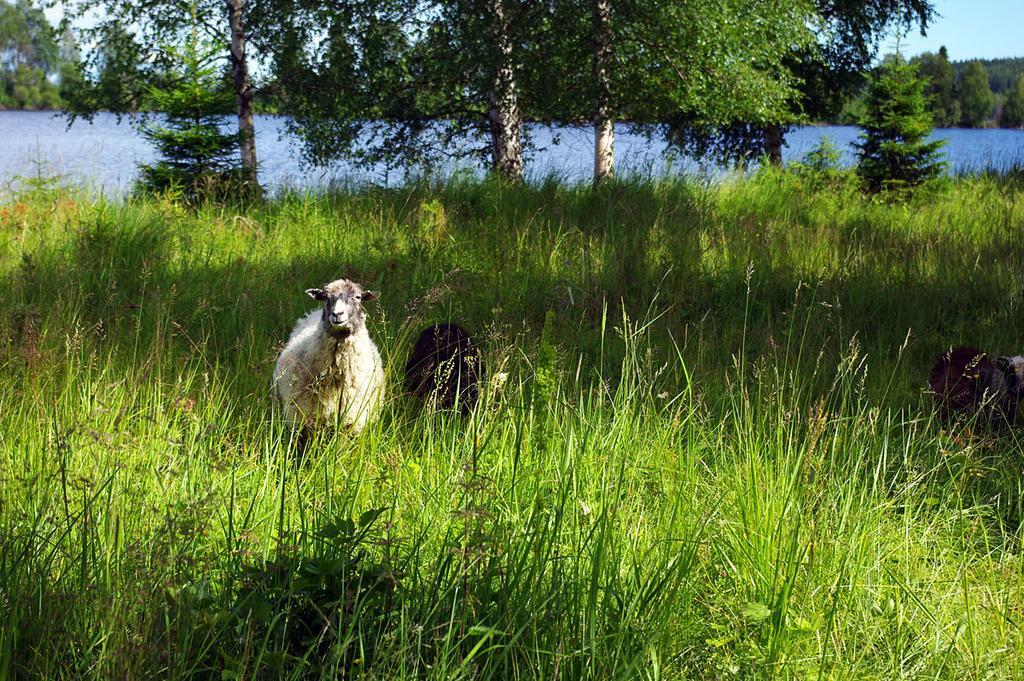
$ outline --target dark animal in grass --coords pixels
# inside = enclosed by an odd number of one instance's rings
[[[479,384],[483,374],[482,359],[469,334],[459,325],[451,323],[440,323],[425,328],[420,334],[411,352],[405,368],[405,388],[407,392],[443,409],[459,408],[463,414],[470,412],[479,400],[480,388]]]
[[[929,385],[941,416],[948,419],[958,414],[992,416],[1011,424],[1016,423],[1020,401],[1024,394],[1024,356],[1006,356],[992,357],[977,348],[966,346],[957,346],[942,354],[935,362],[929,375]]]

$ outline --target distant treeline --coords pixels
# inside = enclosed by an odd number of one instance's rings
[[[917,67],[919,76],[926,81],[925,93],[936,127],[955,127],[978,128],[994,127],[1017,128],[1024,127],[1024,58],[1012,58],[989,60],[950,61],[946,48],[942,47],[937,53],[926,52],[910,59],[910,63]],[[848,99],[838,118],[829,122],[856,125],[863,115],[864,96],[862,92]],[[882,62],[900,59],[895,55],[887,55]]]
[[[1024,57],[998,59],[957,61],[952,62],[955,76],[958,81],[972,63],[980,63],[987,73],[990,89],[996,94],[1003,94],[1014,88],[1024,71]]]
[[[0,109],[59,109],[63,104],[62,87],[70,87],[74,79],[65,66],[77,61],[78,57],[70,31],[59,39],[57,30],[47,21],[42,11],[28,0],[17,0],[12,3],[0,0]]]

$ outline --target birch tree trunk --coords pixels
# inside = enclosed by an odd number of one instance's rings
[[[488,119],[491,138],[492,168],[507,180],[518,182],[523,181],[523,165],[521,131],[522,123],[518,103],[513,54],[513,45],[508,22],[502,0],[489,0],[494,32],[495,47],[498,53],[498,64],[489,98]]]
[[[250,182],[257,183],[257,162],[252,104],[253,98],[253,90],[249,79],[245,48],[246,38],[244,30],[244,0],[227,0],[227,6],[231,37],[230,50],[230,62],[235,91],[237,107],[240,154],[243,171],[247,174]]]
[[[611,115],[611,87],[609,74],[612,58],[610,0],[594,0],[593,11],[593,26],[594,50],[592,67],[596,90],[594,125],[595,140],[594,171],[594,183],[598,184],[614,175],[614,125]]]
[[[781,126],[777,125],[769,125],[765,130],[764,134],[765,144],[765,152],[771,165],[778,167],[783,165],[782,149],[783,135]]]

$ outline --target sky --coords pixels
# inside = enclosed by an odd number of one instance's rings
[[[934,0],[938,16],[927,30],[927,37],[922,37],[919,31],[913,31],[900,43],[900,51],[909,57],[926,51],[937,52],[942,45],[946,46],[951,60],[988,59],[1007,57],[1024,57],[1024,0]],[[881,53],[895,52],[896,41],[893,35],[882,47]]]

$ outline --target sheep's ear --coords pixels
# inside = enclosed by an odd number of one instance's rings
[[[376,300],[379,296],[379,292],[375,291],[371,291],[367,290],[362,293],[359,299],[364,302],[369,301]]]
[[[317,288],[311,288],[306,290],[307,295],[316,300],[321,301],[326,300],[327,295],[323,289]]]

